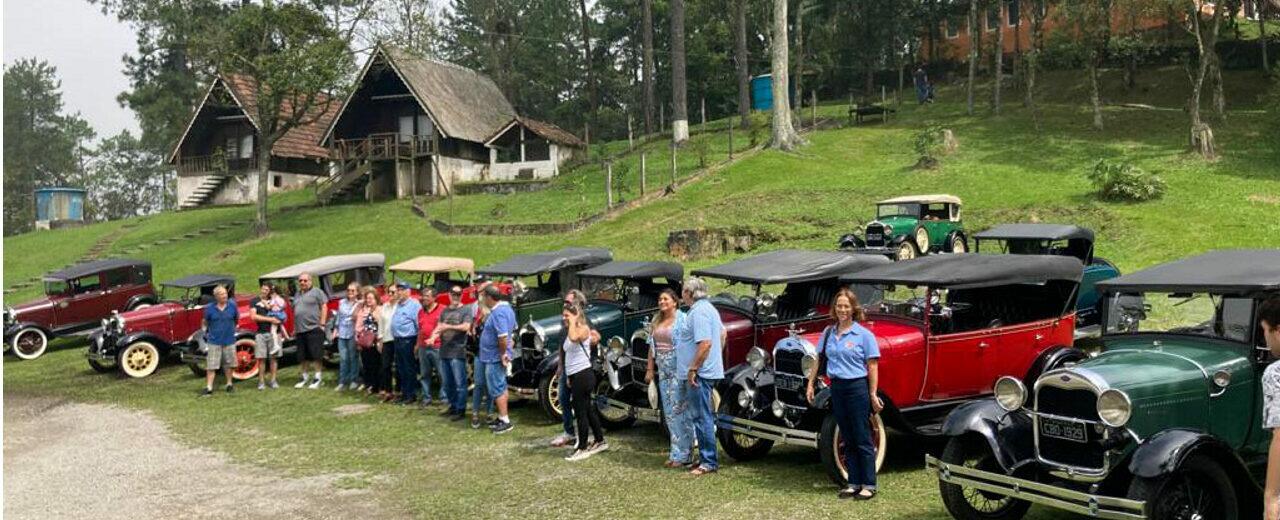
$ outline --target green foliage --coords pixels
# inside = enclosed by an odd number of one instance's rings
[[[88,190],[87,216],[95,220],[109,220],[140,216],[160,211],[174,202],[173,184],[166,181],[171,172],[163,157],[153,152],[129,132],[125,131],[120,134],[104,140],[98,146],[94,153],[84,187]]]
[[[917,166],[925,168],[935,167],[943,150],[944,140],[944,128],[939,124],[930,122],[912,137],[913,148],[918,157]]]
[[[1163,179],[1157,175],[1149,173],[1127,161],[1110,161],[1106,159],[1099,159],[1087,173],[1087,178],[1092,182],[1100,197],[1107,200],[1124,201],[1147,201],[1159,198],[1163,195],[1167,187]]]

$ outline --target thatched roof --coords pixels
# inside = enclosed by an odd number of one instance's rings
[[[551,123],[536,120],[520,116],[516,116],[501,127],[484,141],[485,145],[489,145],[517,125],[521,126],[546,140],[574,148],[583,148],[587,145],[575,135]]]
[[[317,101],[305,118],[310,122],[292,128],[273,145],[272,156],[287,158],[316,159],[327,159],[329,155],[328,150],[320,144],[320,137],[333,121],[338,113],[336,100],[325,94],[317,94]],[[204,97],[193,113],[184,132],[174,147],[169,159],[170,164],[176,161],[178,151],[216,88],[220,87],[226,90],[257,131],[261,127],[256,119],[256,91],[249,76],[237,74],[224,74],[217,77],[210,85]],[[282,105],[280,113],[282,117],[292,113],[291,103],[287,98]]]

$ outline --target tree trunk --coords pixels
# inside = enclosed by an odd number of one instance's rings
[[[654,117],[656,103],[655,99],[654,76],[654,54],[652,8],[653,0],[642,0],[642,9],[643,13],[642,30],[643,61],[642,72],[644,107],[644,127],[646,135],[655,132]]]
[[[255,236],[260,237],[266,236],[269,232],[268,217],[268,199],[271,151],[276,139],[273,135],[260,131],[256,136],[258,169],[256,208],[256,218],[254,228]]]
[[[592,62],[591,47],[590,20],[586,4],[586,0],[579,0],[584,57],[586,72],[586,76],[588,87],[589,108],[588,123],[589,127],[594,127],[597,119],[598,105],[597,89],[595,79]]]
[[[1225,122],[1227,118],[1225,103],[1224,86],[1221,71],[1221,62],[1215,50],[1212,54],[1211,68],[1213,85],[1213,105],[1216,117],[1219,122]]]
[[[1000,115],[1001,111],[1001,94],[1003,75],[1004,25],[1003,11],[1001,8],[1002,1],[996,5],[997,12],[1000,13],[999,21],[995,30],[996,36],[994,50],[994,59],[993,90],[992,107],[994,115]]]
[[[771,147],[787,151],[792,150],[802,142],[792,123],[788,87],[788,55],[787,6],[788,0],[773,0],[773,27],[771,33],[771,65],[773,104],[772,133]]]
[[[670,7],[672,86],[672,128],[673,142],[680,143],[688,140],[687,91],[685,45],[684,37],[685,13],[684,0],[671,0]]]
[[[966,85],[967,95],[967,114],[973,115],[974,111],[974,84],[976,80],[978,61],[978,38],[980,34],[980,29],[978,26],[978,0],[970,0],[969,5],[969,27],[970,39],[968,80]]]
[[[1211,128],[1203,122],[1201,114],[1201,101],[1204,83],[1209,73],[1220,24],[1220,9],[1215,9],[1210,22],[1212,26],[1207,33],[1200,16],[1200,1],[1191,5],[1191,11],[1187,13],[1192,33],[1196,40],[1199,57],[1195,72],[1191,79],[1192,83],[1191,98],[1188,106],[1191,123],[1189,138],[1189,145],[1206,160],[1216,159],[1215,145]]]
[[[1266,19],[1269,13],[1267,4],[1260,1],[1258,9],[1260,38],[1262,65],[1263,70],[1266,74],[1270,72],[1270,66],[1268,54],[1268,46],[1266,28]]]
[[[1090,99],[1093,111],[1093,128],[1096,130],[1104,130],[1103,117],[1101,105],[1099,76],[1098,72],[1099,64],[1098,52],[1094,50],[1090,52],[1087,64],[1087,71],[1090,84]]]
[[[795,68],[793,80],[795,92],[797,93],[796,108],[797,114],[801,114],[800,110],[803,106],[804,93],[803,82],[804,46],[803,31],[803,18],[804,0],[796,0],[795,27]]]
[[[738,108],[741,128],[746,129],[750,127],[751,102],[749,60],[747,41],[747,22],[745,2],[737,0],[734,4],[735,16],[735,60],[738,88]],[[644,0],[648,3],[652,0]]]

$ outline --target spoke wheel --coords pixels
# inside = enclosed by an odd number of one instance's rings
[[[773,446],[774,441],[741,433],[724,428],[717,428],[716,433],[721,446],[728,455],[738,461],[748,461],[762,458],[770,452]],[[727,401],[722,401],[716,409],[721,414],[747,418],[746,413],[741,410],[736,401],[736,393],[734,398]]]
[[[119,354],[117,365],[124,374],[132,378],[141,378],[151,375],[160,364],[160,353],[157,347],[149,342],[141,341],[130,344]]]
[[[130,311],[146,308],[152,306],[152,304],[144,301],[145,302],[139,302],[132,305],[127,309]]]
[[[1131,485],[1129,493],[1130,498],[1146,500],[1148,518],[1155,520],[1208,520],[1212,519],[1235,520],[1239,519],[1239,506],[1235,491],[1229,477],[1219,465],[1205,455],[1191,455],[1173,474],[1157,479],[1136,479]]]
[[[967,246],[963,237],[959,236],[952,237],[951,245],[950,249],[952,253],[967,253]]]
[[[116,368],[116,364],[110,361],[105,363],[92,359],[88,359],[87,362],[95,372],[102,373],[108,373],[114,371]]]
[[[921,254],[927,253],[930,249],[931,243],[927,228],[922,227],[917,227],[914,233],[914,242],[917,249]]]
[[[603,426],[608,429],[614,430],[628,427],[635,423],[635,417],[625,411],[606,405],[597,405],[597,409]],[[597,397],[610,396],[612,393],[612,388],[608,379],[604,376],[597,384],[595,395]]]
[[[950,514],[958,520],[1014,520],[1022,518],[1030,507],[1030,503],[1003,495],[939,481],[940,489],[944,505]],[[943,463],[1003,474],[1004,472],[995,458],[985,440],[979,437],[967,436],[951,438],[942,455]]]
[[[13,337],[11,345],[14,353],[21,359],[26,360],[30,360],[38,358],[46,351],[48,344],[48,339],[46,335],[42,330],[32,327],[28,327],[20,331]]]
[[[830,479],[838,486],[844,486],[848,479],[848,468],[844,450],[845,446],[845,439],[842,434],[833,414],[828,414],[824,419],[819,439],[820,460],[821,459]],[[869,424],[872,446],[876,447],[875,460],[875,471],[879,472],[885,458],[887,443],[887,437],[883,423],[879,415],[875,415],[870,418]]]
[[[918,250],[912,241],[903,241],[898,247],[896,253],[896,260],[902,261],[903,260],[910,260],[916,258],[918,256]]]
[[[546,416],[553,421],[561,421],[563,417],[563,410],[561,406],[559,379],[554,371],[540,377],[538,385],[538,399],[540,407]]]
[[[255,377],[258,373],[260,366],[260,360],[254,358],[254,351],[255,345],[253,340],[248,338],[243,338],[235,343],[234,365],[231,371],[232,378],[236,380],[243,380]]]

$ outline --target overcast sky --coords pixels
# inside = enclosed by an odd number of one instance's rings
[[[103,14],[85,0],[3,0],[3,60],[6,66],[21,58],[34,57],[45,60],[55,67],[61,80],[65,110],[72,112],[79,111],[101,137],[113,135],[125,129],[138,133],[138,126],[131,111],[120,106],[114,98],[129,87],[123,72],[122,56],[133,51],[135,47],[134,35],[129,26]]]

